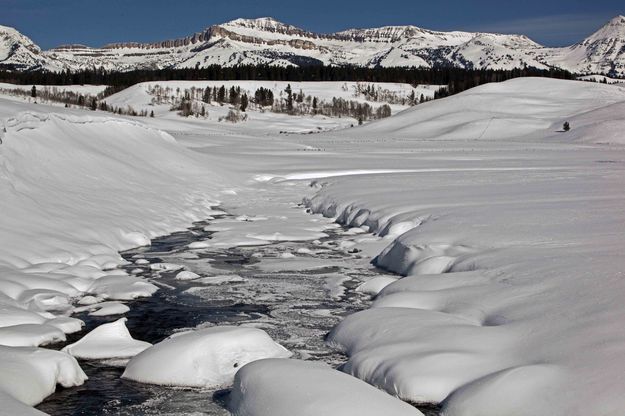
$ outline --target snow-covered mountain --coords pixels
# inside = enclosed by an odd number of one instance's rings
[[[16,30],[12,28],[4,26],[0,26],[0,68],[13,68],[19,70],[29,70],[42,68],[48,64],[49,59],[42,55],[42,50],[28,38]]]
[[[573,46],[561,48],[547,48],[522,35],[511,35],[454,31],[450,32],[432,31],[413,26],[391,26],[369,29],[353,29],[330,34],[313,33],[269,18],[249,19],[237,19],[223,24],[211,26],[203,31],[184,38],[152,43],[119,43],[97,48],[80,45],[65,45],[43,52],[29,39],[13,29],[0,26],[0,66],[22,70],[43,68],[53,70],[101,67],[112,70],[206,67],[215,64],[229,66],[244,64],[295,65],[317,64],[374,67],[410,66],[427,67],[455,66],[466,68],[512,69],[527,66],[542,68],[557,67],[581,73],[599,73],[616,76],[625,76],[625,17],[617,16],[588,38]]]

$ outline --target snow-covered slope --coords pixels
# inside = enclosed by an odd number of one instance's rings
[[[446,99],[434,101],[365,127],[315,138],[315,144],[330,151],[371,150],[378,146],[396,158],[384,161],[384,154],[375,166],[397,168],[396,173],[358,175],[344,164],[345,176],[323,179],[324,187],[307,205],[349,227],[365,227],[386,240],[387,247],[374,260],[378,266],[405,276],[379,292],[371,309],[346,318],[327,339],[350,356],[343,370],[408,401],[441,403],[444,415],[616,415],[624,405],[625,337],[619,327],[625,318],[622,244],[625,227],[623,208],[624,160],[623,145],[625,89],[612,85],[526,78],[476,88]],[[571,121],[572,131],[560,132],[564,120]],[[358,247],[367,252],[365,238]]]
[[[131,299],[152,294],[158,289],[152,284],[112,268],[124,262],[117,250],[148,244],[151,237],[177,229],[208,215],[219,197],[217,182],[224,183],[215,166],[207,167],[206,160],[178,145],[171,136],[137,123],[119,118],[93,116],[85,112],[10,101],[0,99],[0,307],[1,344],[13,347],[32,347],[65,340],[65,334],[80,331],[81,321],[66,316],[73,310],[72,304],[86,292],[102,298]],[[57,382],[67,386],[81,384],[85,377],[73,358],[62,352],[49,353],[35,348],[9,349],[3,346],[0,350],[0,403],[2,411],[9,406],[19,406],[19,402],[34,405],[54,391]]]
[[[41,49],[28,38],[12,28],[4,26],[0,26],[0,69],[7,68],[22,70],[28,70],[39,69],[45,66],[49,63],[49,59],[43,56]]]
[[[456,66],[466,68],[512,69],[528,66],[540,68],[558,67],[581,73],[598,73],[621,76],[625,74],[623,45],[625,29],[625,17],[617,16],[594,34],[578,44],[564,48],[546,48],[521,35],[433,31],[413,26],[391,26],[368,29],[354,29],[328,34],[313,33],[269,18],[239,19],[213,26],[185,38],[152,43],[117,43],[94,49],[83,45],[65,45],[42,53],[29,39],[10,28],[0,28],[0,33],[6,39],[4,47],[0,48],[0,61],[4,66],[19,69],[34,69],[42,67],[53,70],[101,67],[112,70],[207,67],[215,64],[229,66],[245,64],[294,65],[318,64],[375,67],[411,66],[424,67]]]
[[[596,32],[581,42],[570,47],[548,50],[545,55],[544,60],[554,65],[574,72],[586,74],[604,74],[623,77],[625,73],[625,16],[617,16]]]

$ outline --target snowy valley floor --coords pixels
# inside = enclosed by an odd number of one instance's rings
[[[235,415],[419,414],[418,410],[401,402],[440,404],[445,415],[617,415],[625,405],[625,333],[621,324],[625,319],[625,193],[625,89],[619,86],[543,79],[521,79],[479,87],[456,96],[428,103],[363,127],[312,135],[280,135],[265,129],[165,116],[136,122],[89,113],[0,100],[0,113],[7,130],[0,145],[0,233],[0,345],[0,396],[5,414],[35,414],[30,408],[52,393],[57,382],[67,387],[84,383],[84,375],[70,354],[26,348],[65,339],[65,333],[81,330],[81,322],[66,317],[81,304],[128,300],[152,294],[176,270],[166,264],[153,268],[166,275],[152,280],[149,263],[126,264],[117,252],[148,243],[150,239],[189,227],[192,222],[208,220],[207,238],[191,246],[176,261],[204,279],[217,278],[225,287],[197,289],[200,298],[241,284],[194,257],[203,252],[235,250],[266,257],[243,279],[258,278],[250,297],[261,293],[263,275],[304,273],[320,265],[337,266],[331,252],[351,260],[365,281],[379,272],[368,261],[389,273],[371,281],[362,290],[375,295],[370,308],[347,316],[329,333],[327,344],[346,355],[342,373],[300,361],[309,358],[297,344],[296,323],[290,320],[286,335],[266,322],[243,325],[263,329],[295,355],[291,359],[273,358],[248,364],[236,374],[229,405]],[[357,285],[340,266],[323,275],[328,305],[357,299],[343,296],[343,286]],[[129,378],[146,380],[161,377],[148,370],[151,353],[139,353],[127,370]],[[242,349],[245,359],[285,356],[258,333],[240,333],[263,348],[264,356]],[[311,243],[338,232],[332,220],[344,226],[338,247]],[[118,338],[138,351],[147,347],[122,337]],[[178,368],[165,376],[194,378]],[[100,305],[121,313],[120,302]],[[193,346],[192,334],[174,337]],[[269,285],[268,301],[275,302],[275,286]],[[564,121],[571,122],[572,131],[559,132]],[[326,329],[315,328],[317,342]],[[223,211],[236,216],[221,218]]]

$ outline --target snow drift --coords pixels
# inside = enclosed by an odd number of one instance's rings
[[[429,103],[364,128],[316,138],[318,146],[364,147],[362,137],[370,137],[370,152],[383,145],[383,153],[393,155],[393,168],[419,167],[421,171],[379,175],[355,175],[324,179],[323,189],[307,203],[310,208],[349,226],[364,226],[381,236],[394,227],[402,230],[375,259],[376,264],[406,277],[382,288],[371,309],[348,317],[334,329],[327,340],[350,356],[343,370],[408,401],[442,403],[446,415],[545,414],[555,415],[618,414],[623,406],[625,337],[619,326],[625,318],[622,249],[625,235],[624,198],[625,158],[622,147],[625,124],[621,116],[625,90],[617,86],[541,79],[520,79],[480,87],[452,97]],[[564,120],[571,120],[571,132],[559,132]]]
[[[407,404],[378,390],[363,382],[331,368],[322,363],[280,359],[267,359],[254,362],[243,367],[236,375],[232,394],[230,400],[230,409],[235,416],[314,416],[321,415],[362,416],[392,415],[397,416],[410,415],[414,416],[423,415],[418,410]]]
[[[219,387],[229,384],[238,370],[247,363],[264,358],[282,358],[289,357],[291,353],[275,342],[262,329],[221,326],[175,334],[167,339],[142,352],[130,360],[122,377],[145,383],[173,386],[208,387]]]
[[[155,293],[156,286],[115,268],[124,262],[117,251],[149,243],[151,238],[187,226],[193,221],[205,218],[217,202],[219,183],[224,184],[223,177],[208,165],[208,157],[200,157],[182,147],[169,135],[138,123],[118,118],[85,116],[80,113],[60,110],[59,115],[17,111],[38,107],[0,100],[2,143],[0,147],[0,286],[0,345],[21,346],[36,346],[65,340],[65,334],[80,330],[82,323],[66,316],[72,313],[75,300],[87,292],[97,295],[96,299],[130,299]],[[81,384],[84,377],[74,358],[66,354],[43,350],[2,347],[0,382],[3,402],[9,396],[32,406],[53,392],[57,381],[66,386]],[[27,369],[20,364],[24,359],[32,363]],[[13,367],[12,361],[23,367]]]

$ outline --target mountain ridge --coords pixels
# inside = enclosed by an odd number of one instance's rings
[[[586,39],[568,47],[554,48],[542,46],[524,35],[457,31],[441,32],[408,25],[358,29],[354,28],[332,33],[316,33],[267,17],[248,19],[241,18],[215,25],[185,37],[155,42],[123,42],[111,43],[98,48],[77,44],[63,45],[44,51],[28,38],[13,28],[0,25],[0,67],[20,71],[44,69],[53,71],[86,69],[103,67],[108,70],[121,70],[204,67],[216,64],[226,66],[263,64],[280,66],[309,64],[350,65],[365,67],[413,66],[434,68],[450,66],[471,69],[511,69],[529,66],[541,69],[558,68],[582,74],[598,73],[613,76],[625,76],[625,17],[619,14]]]

